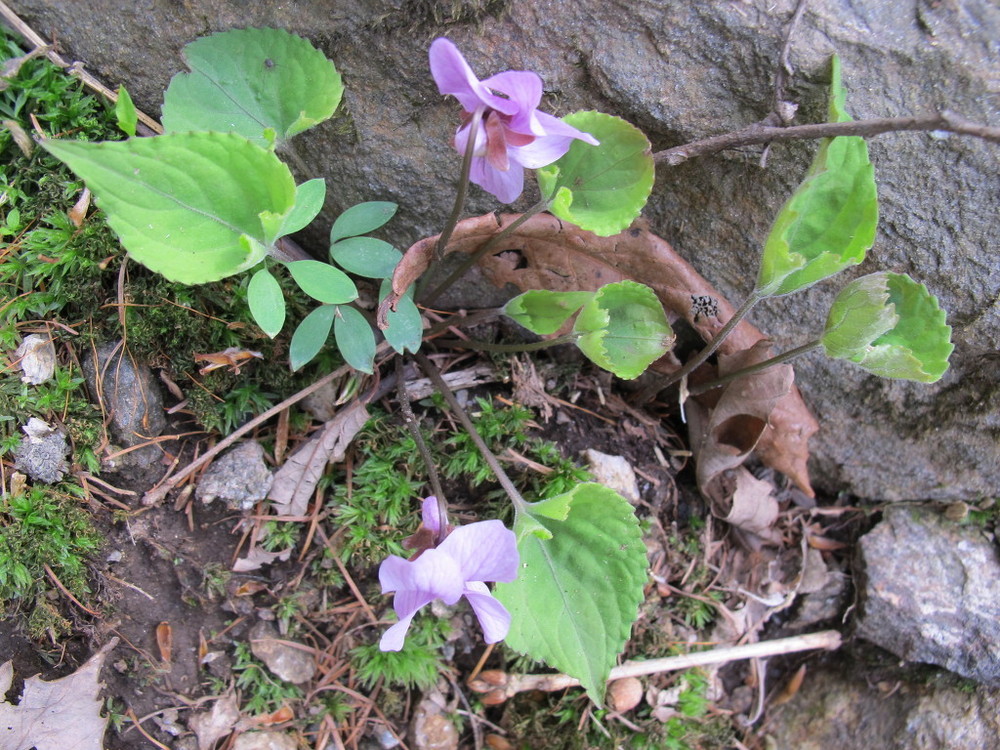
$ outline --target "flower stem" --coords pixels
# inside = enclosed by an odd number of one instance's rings
[[[561,344],[574,342],[580,335],[571,333],[552,339],[523,344],[498,344],[478,341],[453,339],[439,341],[440,345],[456,348],[463,348],[490,352],[515,353],[535,351]]]
[[[479,248],[465,259],[451,274],[428,294],[421,297],[421,304],[428,306],[433,305],[435,301],[476,263],[483,257],[496,248],[499,243],[514,232],[525,222],[533,216],[546,210],[551,205],[551,199],[543,199],[537,203],[513,222],[488,240]],[[439,240],[438,247],[443,253],[444,245]],[[441,239],[446,239],[443,233]],[[450,230],[447,237],[450,238]]]
[[[447,525],[447,503],[436,467],[424,440],[412,408],[408,393],[402,357],[396,357],[397,399],[406,425],[426,466],[431,487],[438,501],[439,513],[441,520],[440,527],[442,534]]]
[[[755,289],[711,341],[696,355],[678,370],[668,376],[661,378],[638,393],[636,399],[639,403],[643,403],[651,399],[662,390],[682,380],[711,356],[748,313],[756,303],[767,296],[760,293]]]
[[[821,346],[821,340],[817,339],[808,343],[751,366],[735,371],[717,379],[689,387],[688,391],[689,395],[697,395],[727,384],[741,377],[755,373],[776,365],[784,363]]]
[[[471,420],[441,376],[440,371],[424,354],[417,352],[414,357],[418,364],[445,399],[449,406],[462,424],[487,463],[510,498],[519,513],[525,512],[526,502],[500,464],[496,457],[479,434]]]
[[[436,258],[439,260],[443,257],[444,251],[463,210],[468,190],[471,165],[475,148],[476,136],[482,117],[483,111],[481,107],[476,109],[471,118],[469,135],[463,157],[461,173],[457,189],[456,197],[452,212],[439,238],[435,251]]]

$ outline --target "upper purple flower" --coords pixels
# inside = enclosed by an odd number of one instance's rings
[[[442,95],[454,95],[463,108],[463,123],[456,132],[454,146],[459,153],[464,153],[473,123],[478,119],[470,180],[492,194],[503,203],[512,203],[523,191],[523,168],[535,169],[551,164],[567,152],[574,138],[594,145],[599,142],[591,136],[537,109],[542,96],[542,81],[536,73],[524,71],[505,71],[480,82],[455,45],[447,38],[438,38],[431,45],[429,54],[431,73]]]
[[[393,555],[383,561],[378,572],[383,594],[395,592],[393,606],[400,620],[384,633],[379,644],[382,651],[398,651],[402,649],[405,637],[413,617],[418,610],[435,599],[442,599],[447,605],[454,605],[463,595],[468,599],[483,629],[485,641],[490,644],[502,640],[509,630],[510,614],[490,592],[483,581],[511,582],[517,577],[518,558],[515,535],[498,520],[489,520],[455,528],[435,547],[427,548],[409,560]],[[436,498],[432,496],[423,500],[422,513],[423,525],[437,536],[441,522]]]

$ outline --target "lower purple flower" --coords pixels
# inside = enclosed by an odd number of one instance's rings
[[[409,559],[393,555],[383,561],[378,572],[383,594],[395,592],[393,605],[399,620],[384,633],[379,644],[382,651],[398,651],[402,649],[405,637],[413,617],[419,609],[438,598],[452,606],[463,596],[467,598],[480,623],[486,643],[494,643],[503,639],[509,630],[510,614],[485,585],[486,581],[512,582],[516,578],[519,559],[515,535],[498,520],[489,520],[455,528],[437,546],[428,548]],[[423,525],[437,536],[441,532],[436,498],[430,497],[423,502]]]

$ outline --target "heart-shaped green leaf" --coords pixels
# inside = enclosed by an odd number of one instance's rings
[[[314,260],[291,261],[287,266],[293,278],[301,289],[312,298],[327,304],[341,304],[352,301],[358,297],[358,291],[352,280],[340,270],[326,263]]]
[[[495,594],[513,616],[506,642],[510,647],[579,679],[595,703],[602,704],[608,675],[628,637],[643,597],[647,562],[639,526],[630,503],[613,491],[595,483],[583,483],[558,499],[554,507],[535,514],[532,506],[515,521],[521,565],[516,582],[497,584]],[[538,526],[548,531],[549,539],[532,532]]]
[[[289,169],[273,153],[231,133],[180,133],[148,138],[135,138],[118,142],[93,143],[46,139],[42,145],[84,179],[128,253],[137,261],[172,280],[192,284],[218,280],[251,267],[261,261],[276,238],[274,228],[293,207],[296,189]]]
[[[546,335],[554,333],[589,300],[595,295],[591,292],[556,292],[544,290],[530,290],[511,299],[504,308],[504,314],[538,335]]]
[[[373,364],[376,348],[375,338],[371,325],[359,311],[346,305],[337,306],[337,311],[334,323],[334,334],[337,345],[345,361],[357,370],[368,373],[373,373]]]
[[[332,62],[306,40],[280,29],[242,29],[217,33],[189,43],[182,52],[191,72],[174,75],[165,94],[162,119],[166,132],[193,131],[236,132],[263,147],[269,147],[275,135],[279,145],[296,134],[329,118],[339,104],[343,91],[341,78]]]
[[[396,266],[402,257],[402,253],[386,241],[370,237],[353,236],[341,240],[331,245],[330,250],[331,257],[338,265],[351,272],[364,277],[382,279],[391,277]]]
[[[318,214],[322,210],[326,193],[326,186],[323,178],[315,178],[297,186],[295,201],[292,211],[284,217],[279,230],[279,236],[285,236],[301,230],[309,224]]]
[[[247,289],[247,298],[250,311],[258,325],[271,339],[279,333],[284,324],[286,313],[285,303],[283,293],[279,283],[269,272],[266,268],[261,268],[252,276]]]
[[[649,287],[632,281],[623,281],[605,285],[583,306],[574,326],[574,332],[579,334],[576,344],[586,356],[601,367],[624,379],[632,379],[644,372],[647,367],[671,348],[675,338],[661,304],[656,295]]]
[[[600,236],[610,236],[626,229],[640,213],[651,192],[654,176],[654,165],[649,141],[641,131],[620,118],[594,111],[570,113],[563,121],[595,137],[601,144],[596,146],[574,139],[567,153],[554,163],[537,170],[537,178],[543,196],[555,196],[550,212]]]
[[[873,168],[869,160],[866,142],[862,137],[843,136],[824,139],[806,177],[779,212],[766,241],[756,286],[757,296],[776,296],[798,291],[862,261],[874,241],[878,218],[878,201]],[[845,96],[841,80],[839,59],[834,55],[829,116],[831,121],[840,122],[852,120],[843,108]]]
[[[859,278],[844,287],[832,306],[821,343],[830,357],[846,359],[879,376],[931,383],[940,379],[948,368],[950,355],[954,348],[951,342],[951,327],[947,325],[945,312],[939,307],[937,298],[923,285],[904,274],[881,272]]]
[[[311,312],[303,319],[293,334],[289,347],[290,366],[293,372],[299,369],[313,359],[323,347],[328,339],[337,308],[333,305],[322,305]]]
[[[398,208],[397,204],[391,202],[373,201],[358,204],[347,209],[338,217],[331,229],[330,238],[331,245],[344,238],[366,234],[382,226],[390,220]]]

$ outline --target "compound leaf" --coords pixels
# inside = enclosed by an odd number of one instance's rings
[[[334,325],[334,334],[337,345],[345,361],[354,368],[362,372],[372,373],[376,346],[375,338],[371,325],[359,311],[346,305],[342,305],[337,307]]]
[[[279,283],[265,268],[261,268],[252,276],[248,286],[247,293],[248,305],[256,323],[271,339],[279,333],[285,321],[286,311],[284,296]]]
[[[337,308],[333,305],[322,305],[311,312],[303,319],[293,334],[289,347],[290,362],[292,371],[296,371],[314,358],[322,348],[328,339]]]

